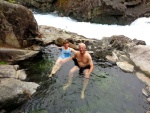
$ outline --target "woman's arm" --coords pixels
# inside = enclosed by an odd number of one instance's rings
[[[71,51],[72,52],[76,53],[77,51],[75,49],[71,48],[70,47]]]
[[[55,45],[51,45],[51,47],[56,47],[54,48],[62,49],[63,47],[64,46],[59,47]]]
[[[62,50],[63,47],[57,47],[57,48]]]

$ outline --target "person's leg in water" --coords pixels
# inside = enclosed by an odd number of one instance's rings
[[[75,72],[79,70],[79,67],[78,66],[74,66],[69,72],[68,78],[68,82],[64,85],[63,90],[65,90],[71,85],[73,77],[74,72]]]
[[[52,69],[51,74],[48,76],[51,77],[59,70],[62,65],[61,60],[63,59],[59,57],[56,62]]]
[[[90,75],[88,73],[89,69],[85,69],[84,72],[84,77],[83,88],[81,92],[81,99],[84,99],[85,97],[85,91],[88,84],[89,78]]]

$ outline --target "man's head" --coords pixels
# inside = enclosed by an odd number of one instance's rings
[[[79,50],[81,54],[84,54],[86,50],[86,45],[83,43],[79,43]]]

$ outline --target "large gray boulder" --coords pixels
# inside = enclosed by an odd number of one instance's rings
[[[138,45],[136,47],[135,45],[132,49],[131,47],[129,51],[130,58],[135,64],[139,69],[147,75],[150,76],[150,46]]]
[[[37,35],[38,37],[38,26],[33,14],[32,11],[21,5],[9,3],[2,0],[0,0],[0,38],[0,46],[15,47],[19,48],[26,47],[32,45],[31,39],[33,40]]]

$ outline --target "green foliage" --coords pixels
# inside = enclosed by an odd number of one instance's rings
[[[7,62],[0,61],[0,65],[7,64]]]

